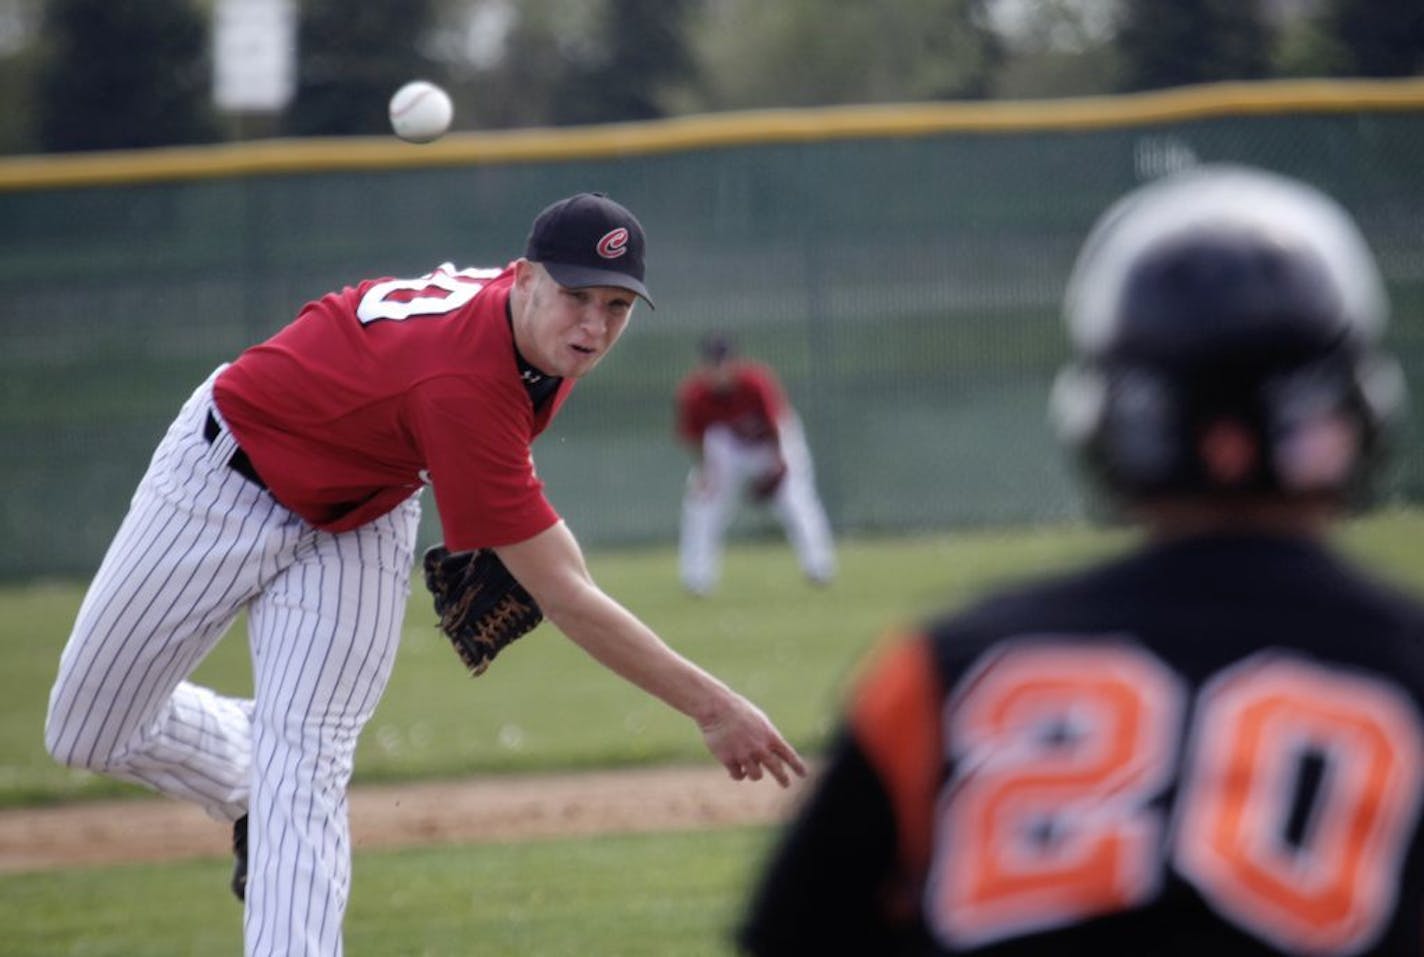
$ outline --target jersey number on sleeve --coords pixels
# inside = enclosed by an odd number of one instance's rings
[[[356,313],[360,323],[367,324],[382,319],[400,321],[417,316],[436,316],[455,311],[469,302],[482,290],[487,281],[499,275],[502,270],[473,268],[457,270],[448,262],[427,275],[411,279],[390,279],[372,285],[361,298]]]
[[[1324,954],[1355,953],[1376,937],[1394,909],[1393,888],[1417,810],[1424,738],[1413,706],[1388,684],[1271,653],[1249,659],[1215,677],[1193,703],[1187,759],[1179,771],[1178,739],[1188,703],[1184,684],[1152,653],[1123,641],[1090,648],[1028,643],[1011,645],[970,674],[953,700],[946,719],[956,773],[943,792],[940,825],[926,900],[932,926],[945,941],[963,948],[1123,910],[1155,896],[1168,866],[1192,883],[1218,913],[1278,948]],[[1182,775],[1171,836],[1158,799],[1177,773]]]

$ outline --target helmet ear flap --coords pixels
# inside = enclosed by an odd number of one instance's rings
[[[1396,358],[1375,351],[1341,361],[1324,362],[1298,370],[1263,389],[1275,479],[1282,490],[1289,492],[1341,491],[1358,503],[1369,498],[1368,477],[1386,456],[1400,425],[1407,392],[1402,370]]]
[[[1107,397],[1107,385],[1104,377],[1096,365],[1075,360],[1063,366],[1056,375],[1050,394],[1049,407],[1050,422],[1057,437],[1062,444],[1076,453],[1081,452],[1094,441],[1101,428]]]
[[[1260,392],[1264,431],[1274,483],[1281,491],[1292,494],[1337,491],[1350,487],[1360,466],[1372,430],[1358,385],[1355,363],[1338,356],[1272,377],[1263,383]]]
[[[1177,397],[1166,379],[1143,367],[1109,367],[1093,362],[1075,362],[1063,367],[1055,381],[1050,398],[1050,417],[1060,441],[1076,453],[1082,464],[1110,488],[1129,493],[1158,486],[1178,475],[1184,464],[1178,438],[1181,414]]]
[[[1343,493],[1355,501],[1369,494],[1364,481],[1386,451],[1405,404],[1404,376],[1397,361],[1389,355],[1340,353],[1269,377],[1249,393],[1215,412],[1198,406],[1176,386],[1171,373],[1143,365],[1081,360],[1064,365],[1055,379],[1049,401],[1050,420],[1059,439],[1105,488],[1129,498],[1169,492],[1260,492],[1271,490],[1287,494]]]
[[[1409,405],[1409,392],[1403,368],[1396,356],[1375,352],[1362,357],[1355,367],[1355,380],[1359,402],[1359,411],[1364,431],[1364,444],[1349,495],[1353,504],[1364,508],[1374,501],[1384,483],[1369,481],[1384,471],[1384,466],[1394,449],[1402,445]]]
[[[1403,369],[1397,358],[1388,354],[1376,352],[1363,356],[1355,367],[1355,382],[1362,412],[1369,431],[1368,437],[1370,441],[1366,453],[1370,458],[1378,457],[1387,452],[1403,426],[1409,391]]]

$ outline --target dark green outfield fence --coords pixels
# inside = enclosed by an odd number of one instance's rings
[[[581,189],[605,190],[637,211],[650,234],[649,281],[659,309],[641,309],[616,352],[580,389],[534,452],[553,499],[587,545],[672,540],[686,461],[670,437],[671,393],[706,329],[732,329],[747,351],[778,366],[806,421],[831,519],[842,535],[1068,519],[1080,513],[1080,496],[1044,421],[1045,395],[1065,349],[1056,308],[1067,270],[1086,229],[1108,202],[1141,181],[1193,160],[1249,162],[1303,178],[1330,191],[1356,214],[1380,259],[1396,303],[1391,342],[1406,362],[1418,411],[1424,383],[1424,82],[1230,85],[1119,99],[758,113],[615,127],[456,136],[424,148],[380,140],[285,142],[101,156],[36,157],[0,162],[0,483],[0,578],[87,574],[95,567],[155,443],[184,397],[214,366],[287,323],[304,301],[362,276],[419,274],[443,261],[498,266],[520,252],[529,221],[546,202]],[[1424,500],[1424,452],[1408,441],[1387,484],[1391,499]],[[743,517],[740,528],[754,532],[764,520]]]

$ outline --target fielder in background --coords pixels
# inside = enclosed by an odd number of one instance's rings
[[[836,567],[831,529],[815,486],[813,463],[800,421],[775,374],[767,365],[739,358],[730,335],[712,332],[699,343],[700,363],[680,384],[676,393],[676,434],[694,457],[683,500],[680,535],[680,573],[685,589],[699,596],[709,594],[719,582],[726,532],[736,507],[743,498],[757,505],[770,505],[780,521],[808,580],[819,586],[831,583]]]
[[[552,204],[535,218],[523,256],[502,269],[440,267],[421,277],[367,280],[308,304],[293,323],[214,372],[191,396],[162,440],[88,592],[61,660],[46,722],[46,747],[63,764],[102,772],[200,805],[215,818],[234,823],[234,891],[245,900],[246,954],[339,955],[351,876],[347,794],[357,739],[383,693],[394,662],[405,613],[423,486],[431,484],[447,547],[458,552],[490,547],[555,626],[604,666],[694,720],[711,754],[737,779],[804,774],[801,759],[756,706],[674,651],[592,580],[573,534],[546,499],[529,450],[579,380],[599,364],[623,334],[644,286],[645,236],[633,213],[601,194],[582,193]],[[186,680],[242,610],[247,610],[254,679],[253,699],[227,698]]]
[[[1076,359],[1056,384],[1053,407],[1062,435],[1146,533],[1127,553],[1094,567],[1008,591],[888,641],[859,680],[828,766],[771,862],[740,934],[750,954],[1420,954],[1424,920],[1424,605],[1367,577],[1326,544],[1327,530],[1371,467],[1404,393],[1399,367],[1377,349],[1387,306],[1374,262],[1354,224],[1332,200],[1298,181],[1240,167],[1208,167],[1141,188],[1108,211],[1083,247],[1066,295],[1066,315]]]

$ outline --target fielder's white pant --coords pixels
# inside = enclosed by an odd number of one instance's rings
[[[713,426],[704,434],[702,462],[689,473],[682,509],[680,540],[680,572],[683,585],[694,594],[708,594],[720,579],[725,534],[738,501],[745,495],[749,484],[777,468],[777,449],[773,444],[741,442],[726,426]],[[779,424],[781,457],[787,473],[769,502],[782,525],[805,575],[814,582],[827,583],[835,576],[836,564],[831,528],[815,486],[813,465],[799,420],[793,414]]]
[[[225,429],[211,445],[202,436],[213,381],[211,377],[189,399],[161,442],[85,598],[60,663],[46,722],[46,745],[57,761],[149,786],[174,797],[198,803],[217,819],[231,821],[249,811],[249,868],[244,927],[246,955],[336,955],[342,953],[342,925],[350,884],[350,840],[346,797],[358,734],[371,716],[390,676],[401,632],[419,516],[418,498],[361,528],[337,535],[317,531],[226,465],[236,446]],[[243,608],[247,611],[255,697],[229,698],[185,681]]]

